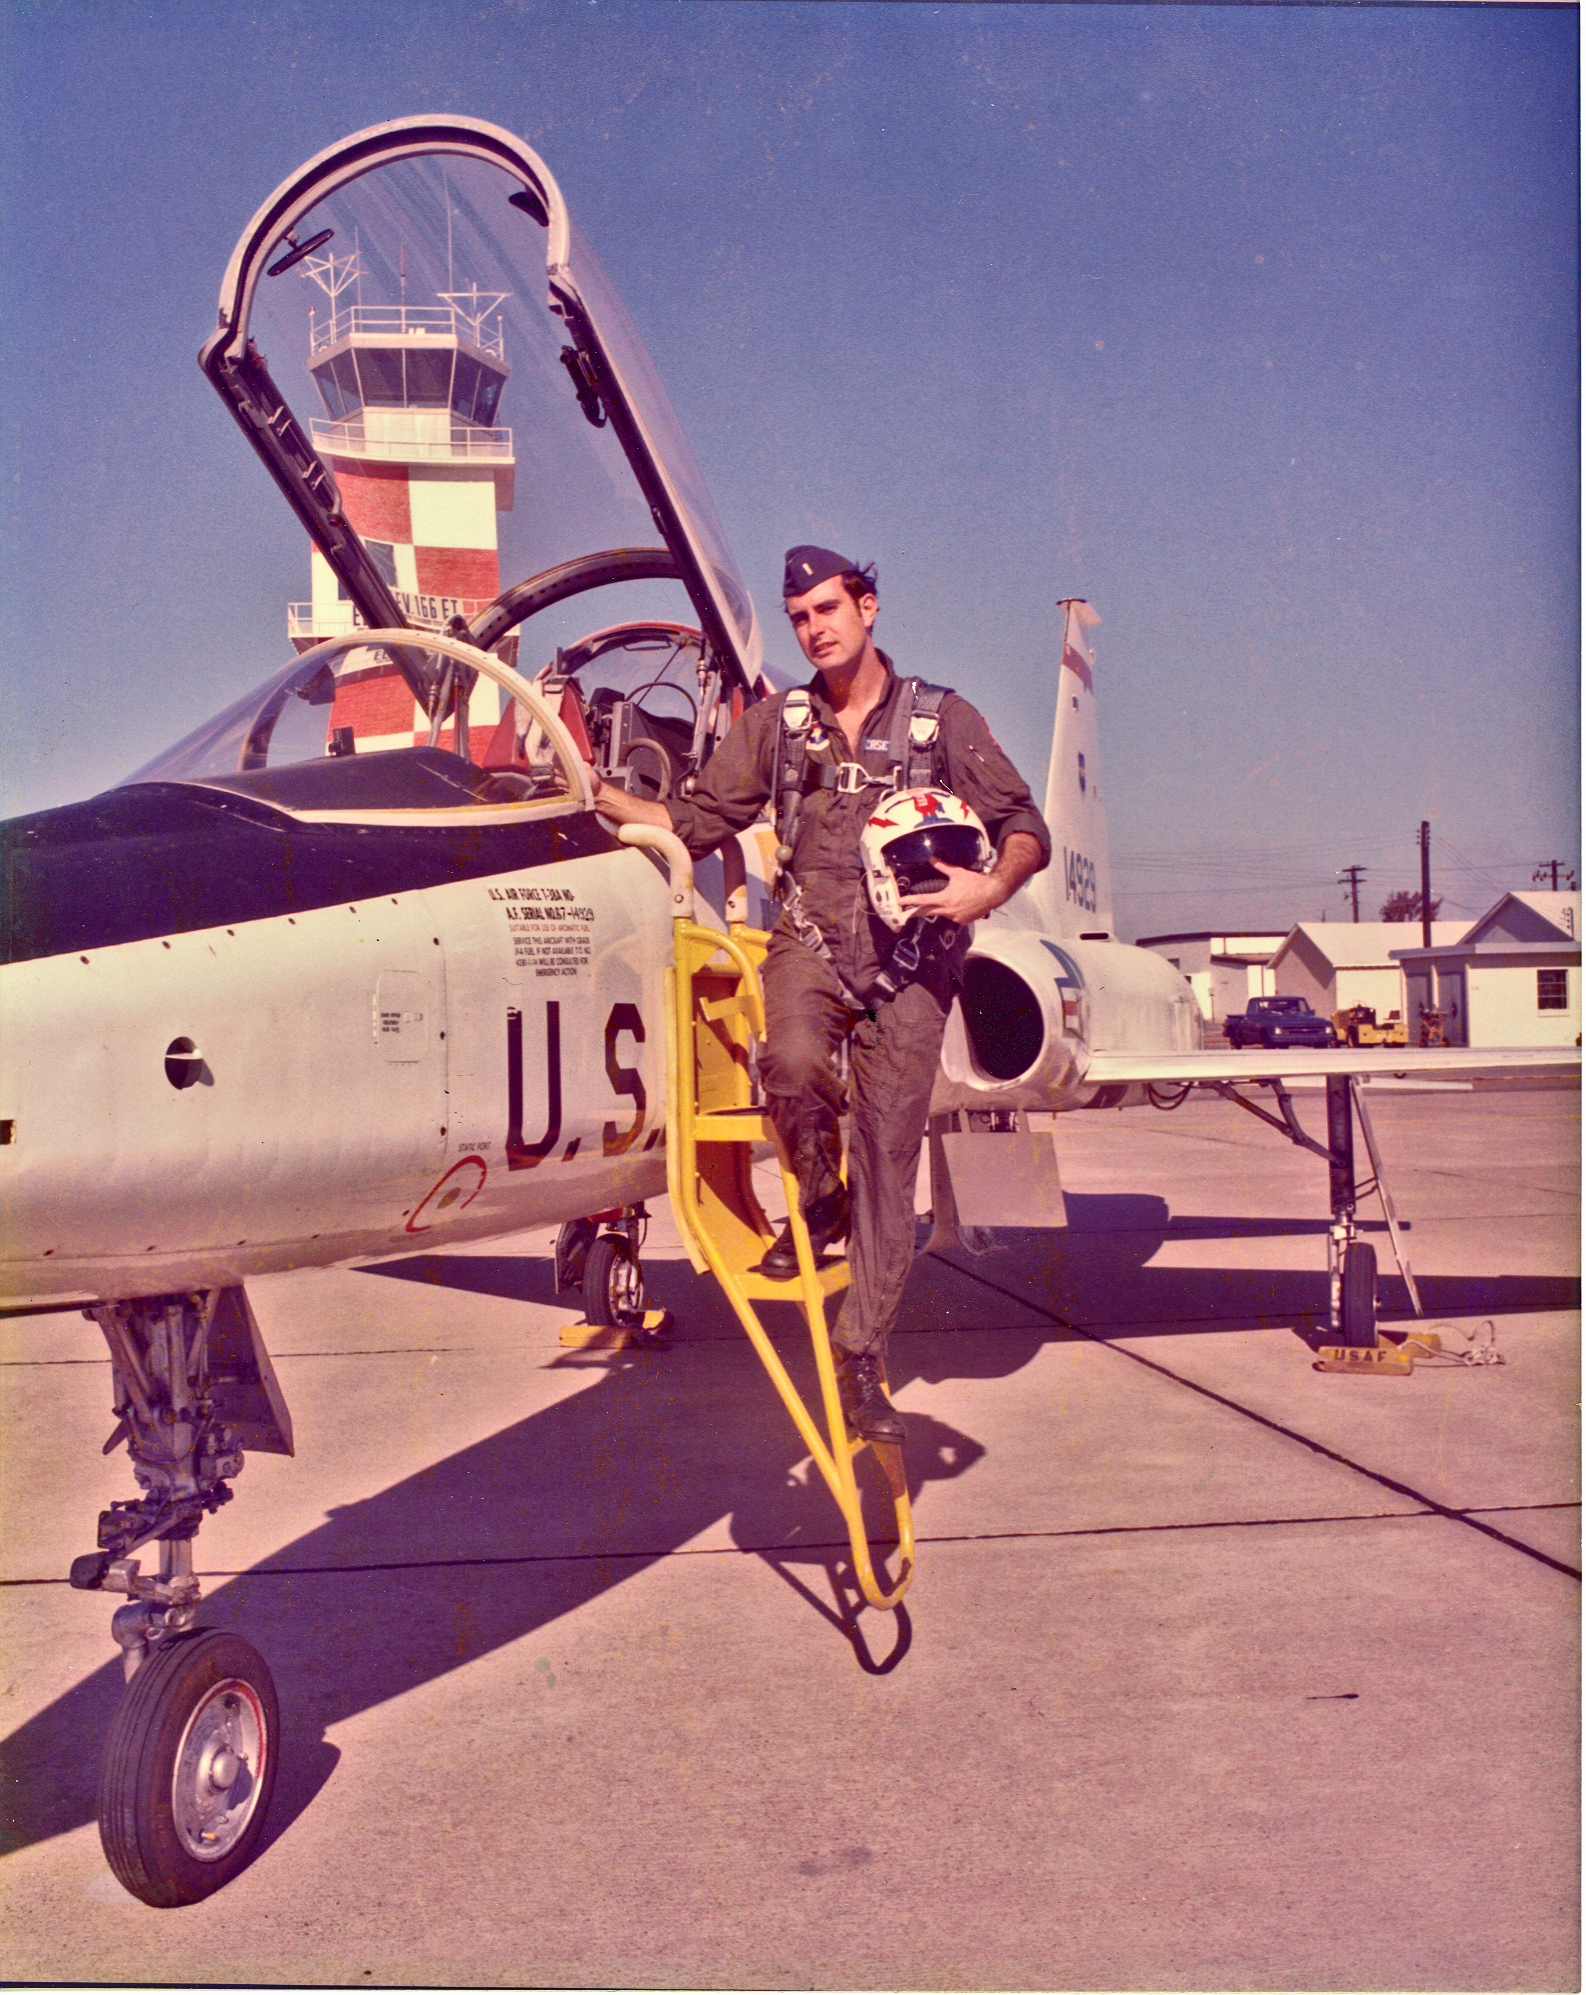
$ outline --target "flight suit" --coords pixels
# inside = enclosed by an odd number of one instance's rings
[[[890,738],[896,702],[909,694],[883,653],[887,688],[859,731],[858,758],[875,781],[857,792],[810,786],[800,807],[788,870],[796,889],[773,928],[763,974],[768,1029],[758,1064],[766,1105],[792,1161],[805,1209],[840,1185],[840,1115],[849,1107],[850,1279],[832,1335],[835,1345],[852,1352],[881,1354],[898,1309],[914,1253],[913,1187],[943,1033],[969,944],[969,929],[943,920],[918,924],[919,959],[889,996],[874,989],[899,939],[870,907],[859,842],[866,821],[890,782]],[[673,827],[693,856],[701,857],[756,819],[776,786],[781,701],[770,698],[745,711],[706,766],[692,798],[668,800]],[[939,780],[976,810],[996,847],[1013,831],[1027,831],[1050,857],[1049,833],[1027,787],[972,705],[951,693],[942,703],[935,765]],[[808,686],[814,716],[807,762],[810,780],[852,758],[818,673]],[[846,1042],[850,1060],[846,1105],[837,1054]]]

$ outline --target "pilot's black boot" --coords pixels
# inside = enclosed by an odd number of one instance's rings
[[[846,1189],[839,1185],[834,1191],[812,1201],[804,1212],[814,1259],[818,1263],[825,1248],[847,1237],[850,1227],[849,1201]],[[793,1279],[799,1272],[790,1219],[760,1262],[760,1272],[774,1280]]]
[[[852,1429],[866,1440],[902,1444],[906,1438],[906,1425],[887,1397],[881,1380],[879,1359],[873,1354],[855,1354],[834,1346],[839,1397],[845,1417]]]

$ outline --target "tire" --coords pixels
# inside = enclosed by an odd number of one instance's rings
[[[593,1326],[632,1326],[642,1322],[645,1305],[644,1283],[641,1269],[624,1239],[609,1233],[599,1236],[589,1248],[582,1287],[586,1319]]]
[[[1376,1289],[1377,1263],[1374,1246],[1355,1240],[1346,1246],[1342,1274],[1341,1299],[1341,1328],[1343,1343],[1346,1347],[1373,1348],[1377,1346],[1376,1319]]]
[[[596,1222],[586,1217],[564,1222],[558,1233],[554,1251],[555,1278],[558,1291],[581,1288],[587,1264],[589,1249],[595,1239],[597,1230]]]
[[[265,1661],[245,1640],[221,1630],[203,1630],[159,1643],[134,1675],[111,1724],[101,1768],[98,1809],[101,1840],[110,1868],[129,1893],[153,1907],[195,1904],[224,1886],[250,1863],[262,1833],[277,1772],[279,1720],[275,1688]]]

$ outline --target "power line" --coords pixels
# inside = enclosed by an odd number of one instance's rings
[[[1359,889],[1369,869],[1357,863],[1341,869],[1337,876],[1337,884],[1348,880],[1354,923],[1359,923]]]

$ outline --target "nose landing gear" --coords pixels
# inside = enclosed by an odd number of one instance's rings
[[[74,1588],[124,1594],[111,1628],[121,1650],[128,1686],[110,1727],[101,1768],[98,1809],[102,1845],[113,1872],[129,1892],[153,1907],[192,1904],[219,1889],[251,1861],[262,1835],[277,1768],[279,1720],[275,1688],[264,1660],[244,1639],[221,1630],[193,1628],[201,1593],[191,1551],[201,1520],[231,1499],[228,1479],[242,1471],[244,1451],[292,1453],[290,1420],[245,1295],[240,1288],[106,1304],[85,1312],[101,1327],[111,1353],[117,1423],[106,1450],[126,1439],[141,1497],[115,1503],[99,1517],[99,1549],[73,1561],[69,1580]],[[135,1550],[158,1543],[160,1572],[145,1576]]]
[[[137,1670],[111,1724],[102,1764],[98,1802],[101,1841],[111,1869],[130,1893],[153,1907],[193,1904],[225,1885],[251,1861],[262,1834],[277,1772],[279,1721],[275,1687],[263,1659],[246,1641],[223,1630],[207,1629],[167,1638]]]

